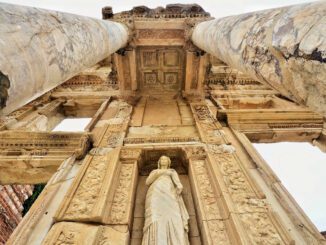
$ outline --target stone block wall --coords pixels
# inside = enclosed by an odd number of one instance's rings
[[[0,185],[0,245],[5,244],[5,243],[22,218],[23,204],[26,199],[33,194],[33,185]]]

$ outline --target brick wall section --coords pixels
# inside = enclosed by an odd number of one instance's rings
[[[23,203],[28,197],[32,195],[33,191],[33,185],[3,185],[5,186],[0,185],[0,245],[4,245],[9,237],[22,218]]]

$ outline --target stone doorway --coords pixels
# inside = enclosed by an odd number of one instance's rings
[[[185,65],[184,56],[185,58],[184,51],[181,47],[166,46],[162,47],[142,47],[138,49],[138,59],[139,63],[137,64],[138,74],[137,73],[141,91],[157,92],[162,93],[162,91],[171,92],[180,91],[184,84],[184,69]]]
[[[143,150],[142,155],[139,166],[139,172],[136,195],[135,202],[134,212],[134,216],[131,234],[131,245],[140,245],[142,240],[144,222],[145,204],[146,193],[148,188],[145,183],[146,179],[151,171],[157,168],[157,162],[160,156],[165,155],[170,157],[172,163],[171,168],[175,169],[179,176],[181,182],[183,186],[183,190],[182,195],[184,201],[188,212],[190,217],[189,224],[189,240],[191,245],[198,245],[202,244],[199,233],[199,227],[197,221],[192,191],[188,174],[188,168],[184,152],[180,148],[176,149],[170,149],[159,149]]]

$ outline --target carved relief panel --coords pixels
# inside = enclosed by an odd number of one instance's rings
[[[46,245],[51,244],[63,244],[78,245],[99,244],[103,245],[105,244],[110,245],[108,244],[124,245],[128,244],[129,240],[129,234],[127,226],[118,225],[116,226],[109,226],[86,224],[82,223],[70,222],[59,222],[53,226],[45,239],[42,244]]]
[[[183,86],[184,58],[184,53],[182,49],[177,47],[165,47],[155,48],[152,47],[148,48],[140,48],[138,51],[138,58],[139,62],[138,67],[138,79],[140,82],[140,88],[143,90],[153,90],[163,91],[161,90],[170,91],[178,91]]]
[[[79,173],[67,196],[66,196],[55,217],[56,221],[67,221],[98,222],[104,224],[117,224],[130,225],[132,209],[132,204],[135,192],[135,184],[137,180],[137,164],[135,160],[124,161],[126,160],[119,161],[120,149],[115,149],[111,151],[103,154],[99,153],[93,156],[89,156],[85,161],[82,169]]]
[[[201,137],[201,140],[206,143],[215,143],[219,144],[226,140],[223,136],[222,132],[220,129],[222,128],[220,124],[215,120],[213,115],[210,111],[207,105],[202,103],[191,103],[191,109],[193,113],[195,120],[197,128]]]

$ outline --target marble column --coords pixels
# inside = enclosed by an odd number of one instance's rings
[[[97,63],[127,44],[128,38],[128,30],[126,26],[122,24],[106,20],[96,19],[65,13],[23,6],[0,3],[0,115],[7,114],[57,86],[81,71]]]
[[[202,22],[195,27],[192,34],[192,41],[201,49],[215,56],[229,65],[242,71],[261,82],[269,85],[285,96],[316,111],[326,114],[326,1],[310,3],[266,10]]]

